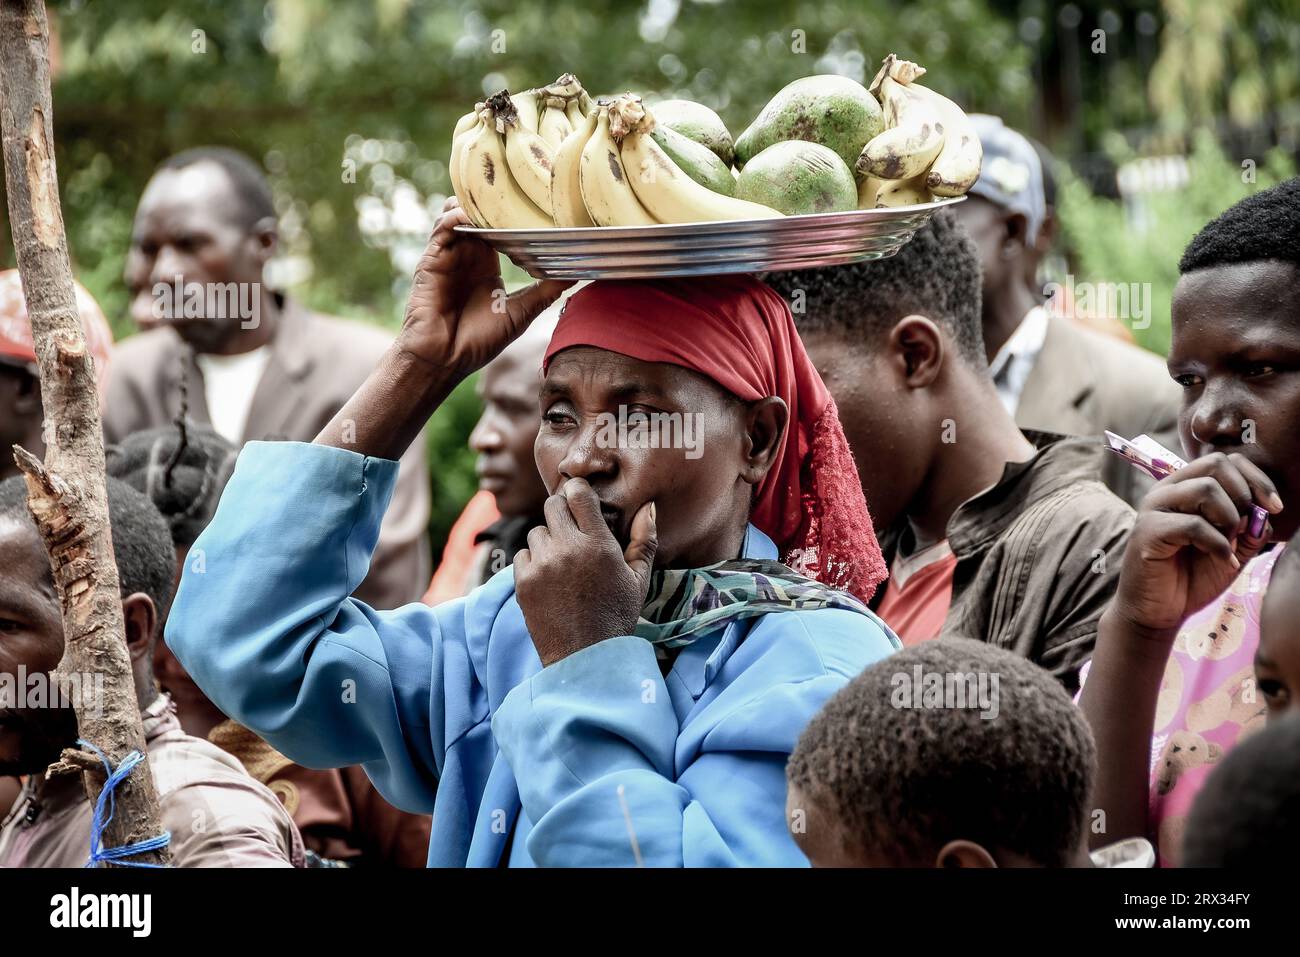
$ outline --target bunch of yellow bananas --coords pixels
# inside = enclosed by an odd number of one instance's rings
[[[574,131],[592,105],[590,98],[573,74],[565,74],[548,86],[513,94],[503,89],[460,119],[454,131],[449,169],[453,190],[475,225],[488,228],[548,228],[554,225],[551,213],[552,174],[557,150]]]
[[[927,72],[922,66],[888,55],[869,88],[882,105],[886,128],[866,144],[855,166],[859,182],[859,208],[929,203],[936,197],[953,197],[965,194],[978,179],[982,160],[982,147],[973,126],[963,110],[947,98],[914,81]]]

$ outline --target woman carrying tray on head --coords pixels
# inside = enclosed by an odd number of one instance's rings
[[[364,577],[401,454],[456,384],[501,351],[566,285],[545,281],[505,297],[495,251],[453,228],[469,220],[450,199],[416,273],[402,333],[381,364],[314,443],[249,443],[212,522],[194,547],[205,552],[206,573],[185,572],[167,630],[168,644],[218,706],[295,760],[314,768],[362,763],[385,797],[403,809],[435,814],[429,865],[806,865],[786,828],[784,765],[800,731],[828,696],[898,644],[864,605],[885,571],[834,404],[805,354],[784,300],[753,278],[594,283],[570,298],[547,351],[536,461],[551,498],[516,562],[462,600],[377,612],[349,596]]]

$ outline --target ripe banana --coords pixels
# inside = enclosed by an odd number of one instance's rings
[[[538,133],[551,150],[558,149],[564,139],[573,132],[573,126],[564,106],[553,106],[549,100],[540,115]]]
[[[480,218],[488,228],[522,228],[539,229],[554,226],[548,211],[544,212],[534,203],[511,175],[503,138],[486,118],[492,112],[490,103],[484,114],[485,119],[475,130],[473,138],[465,145],[461,159],[460,179],[465,192],[461,202],[471,207],[471,218]]]
[[[539,125],[539,106],[536,90],[526,90],[512,95],[510,99],[518,114],[520,125],[530,132],[537,133]]]
[[[877,198],[882,187],[888,185],[889,181],[872,176],[868,176],[861,179],[858,185],[858,209],[874,209],[877,205]]]
[[[932,202],[933,198],[926,184],[926,172],[909,179],[884,181],[877,195],[875,207],[895,207],[926,204]]]
[[[974,126],[962,109],[949,99],[917,83],[911,83],[908,88],[931,102],[944,128],[944,146],[931,165],[925,182],[934,195],[948,197],[964,195],[979,178],[982,160],[982,146]]]
[[[618,125],[627,129],[620,146],[620,155],[636,196],[654,218],[663,223],[682,223],[733,220],[748,220],[780,217],[781,213],[767,206],[714,192],[691,178],[668,156],[651,135],[655,121],[644,109],[639,97],[629,94],[616,98],[610,112],[618,116]]]
[[[574,98],[568,102],[565,109],[566,115],[574,131],[579,129],[583,124],[585,120],[585,116],[581,109],[578,98]]]
[[[886,129],[867,143],[857,161],[856,170],[859,176],[893,179],[909,179],[925,171],[940,153],[945,141],[944,128],[940,115],[932,102],[915,92],[913,87],[901,83],[886,74],[881,80],[878,96],[884,109]]]
[[[474,121],[462,131],[454,135],[452,148],[448,163],[448,171],[453,190],[474,225],[482,228],[485,224],[474,206],[465,187],[462,174],[465,149],[477,134],[477,130],[484,122],[477,110],[468,116]],[[461,124],[457,123],[457,129],[460,130]],[[480,108],[484,105],[478,104]]]
[[[553,83],[536,91],[540,113],[538,132],[554,152],[563,141],[578,126],[576,111],[570,111],[570,104],[579,103],[585,92],[581,84],[572,73],[564,73]]]
[[[525,128],[512,104],[506,111],[497,114],[498,121],[504,126],[505,153],[511,174],[533,203],[545,212],[551,209],[551,190],[553,159],[553,152],[540,135]]]
[[[480,103],[475,105],[475,109],[464,115],[458,120],[453,132],[453,141],[463,133],[471,129],[476,125],[478,118],[478,111],[482,109],[483,104]]]
[[[658,222],[644,207],[631,186],[618,145],[612,136],[610,122],[610,110],[608,106],[597,106],[598,125],[582,150],[579,162],[579,180],[582,197],[588,213],[595,224],[602,226],[631,226],[652,225]]]
[[[551,211],[556,227],[590,227],[596,225],[588,212],[584,203],[580,183],[580,160],[585,147],[596,131],[599,124],[597,112],[594,108],[583,122],[564,141],[555,155],[552,167],[551,194]]]

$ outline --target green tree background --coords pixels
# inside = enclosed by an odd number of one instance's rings
[[[1160,352],[1168,343],[1168,302],[1178,254],[1196,227],[1245,193],[1293,173],[1300,128],[1300,0],[1045,3],[1038,0],[842,0],[838,2],[706,0],[593,0],[581,4],[507,0],[63,0],[51,3],[60,44],[54,98],[57,147],[65,213],[76,273],[104,307],[119,338],[131,332],[121,274],[135,204],[156,163],[182,148],[205,144],[233,145],[261,161],[271,177],[281,218],[282,250],[273,278],[316,308],[395,327],[416,258],[449,188],[445,163],[455,120],[491,91],[537,86],[571,70],[596,94],[633,90],[648,96],[683,96],[709,104],[737,134],[782,85],[800,76],[832,71],[868,80],[884,54],[894,52],[928,66],[932,84],[972,110],[993,112],[1045,142],[1068,165],[1059,205],[1077,279],[1153,283],[1157,314],[1140,341]],[[433,539],[438,544],[475,485],[466,439],[479,410],[471,381],[436,415],[427,435],[434,480]],[[1187,153],[1195,144],[1185,187],[1143,202],[1145,226],[1134,224],[1132,202],[1116,197],[1115,165],[1135,156]],[[1242,179],[1245,160],[1259,169],[1256,180]],[[0,256],[13,264],[5,225]],[[509,266],[509,282],[526,278]]]

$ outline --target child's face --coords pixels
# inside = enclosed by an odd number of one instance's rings
[[[1190,459],[1214,452],[1240,453],[1264,471],[1276,485],[1287,509],[1272,519],[1275,539],[1286,540],[1300,527],[1300,454],[1294,440],[1300,433],[1300,320],[1296,313],[1295,290],[1300,284],[1300,267],[1274,260],[1204,268],[1182,276],[1175,290],[1172,311],[1173,338],[1168,363],[1170,374],[1184,387],[1179,434]]]
[[[1300,555],[1283,555],[1275,567],[1261,608],[1260,641],[1255,660],[1255,674],[1257,686],[1265,701],[1269,721],[1287,712],[1300,712]]]

